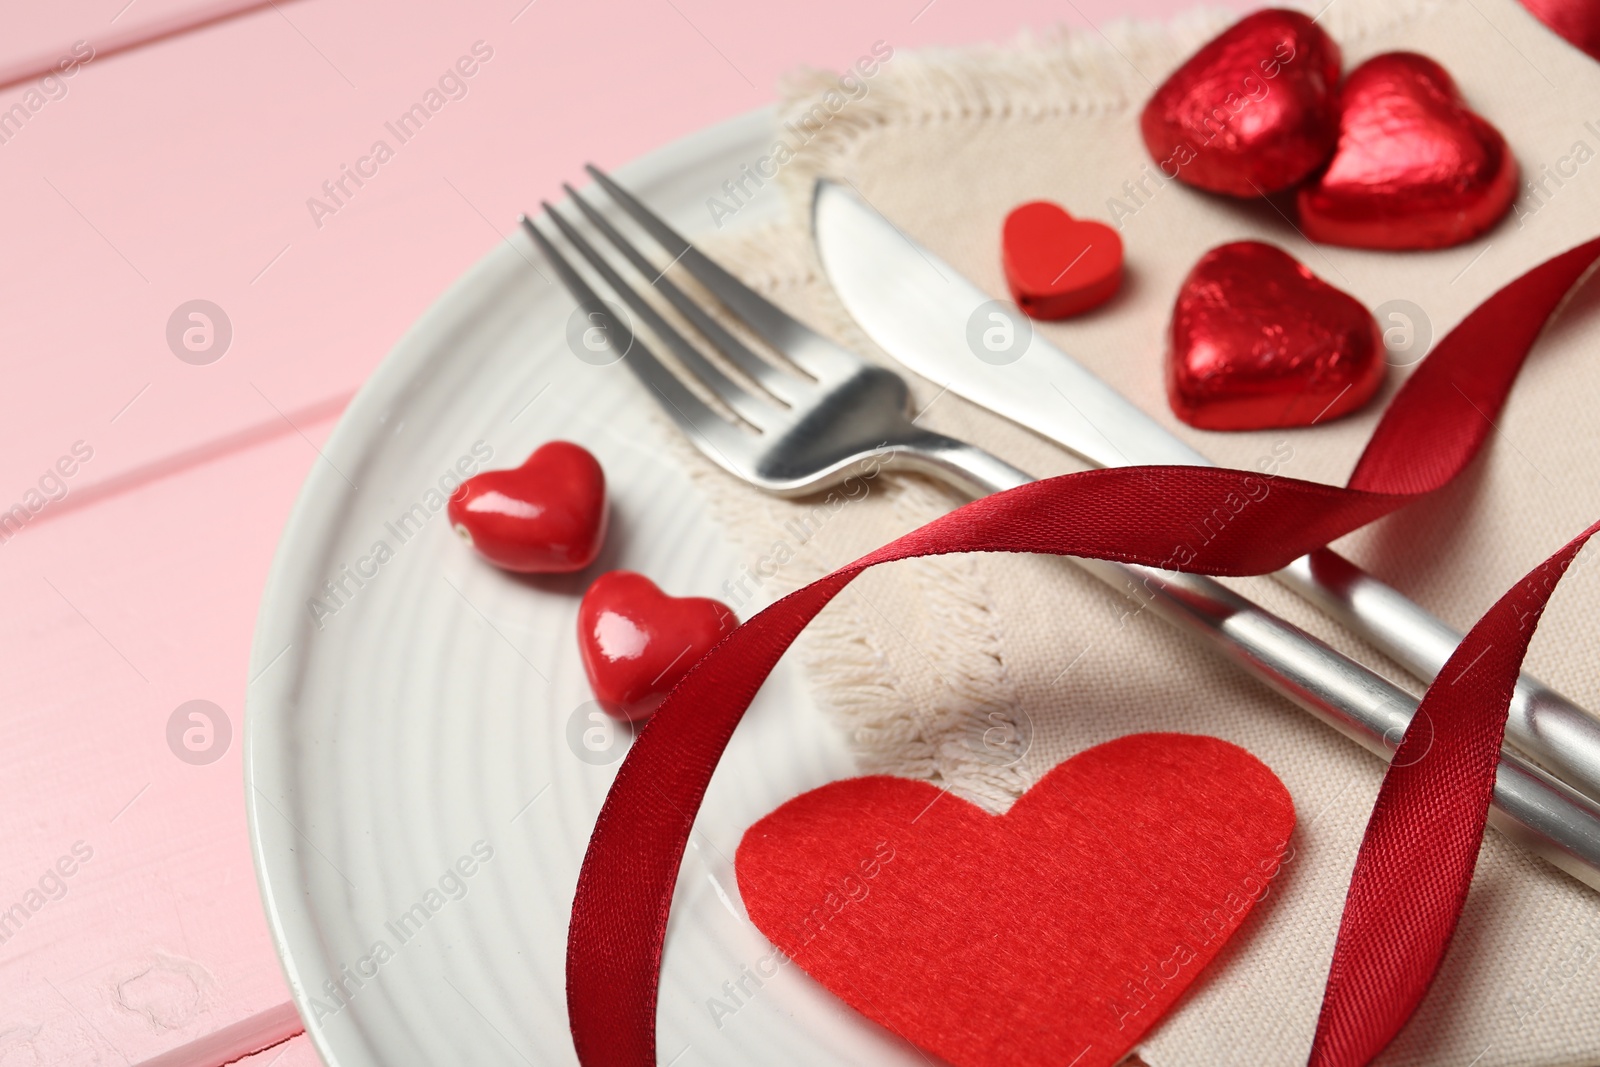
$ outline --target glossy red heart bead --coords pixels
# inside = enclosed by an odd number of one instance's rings
[[[578,633],[581,658],[595,697],[605,711],[615,717],[639,722],[653,713],[670,690],[709,649],[739,625],[729,607],[711,598],[668,596],[646,576],[621,569],[601,575],[585,593],[578,610]]]
[[[1336,43],[1310,18],[1299,12],[1270,8],[1249,15],[1202,47],[1158,88],[1141,113],[1141,131],[1148,150],[1165,175],[1209,191],[1240,197],[1259,197],[1289,188],[1321,166],[1333,149],[1337,134],[1337,90],[1342,56]]]
[[[1310,239],[1325,243],[1375,249],[1438,249],[1467,241],[1491,228],[1508,210],[1517,193],[1518,166],[1503,137],[1495,127],[1467,107],[1450,75],[1432,59],[1414,53],[1398,52],[1376,56],[1352,71],[1342,88],[1338,146],[1326,171],[1298,192],[1299,225]]]
[[[1168,400],[1175,414],[1189,425],[1214,430],[1241,430],[1308,425],[1336,418],[1364,405],[1379,388],[1385,373],[1384,349],[1376,320],[1358,300],[1323,281],[1283,250],[1260,242],[1246,241],[1222,245],[1204,254],[1183,282],[1172,314],[1167,369]]]
[[[1003,267],[1014,302],[1029,316],[1041,319],[1057,319],[1084,312],[1111,299],[1121,284],[1124,250],[1118,232],[1102,222],[1075,218],[1056,203],[1035,200],[1009,212],[1002,233]]]
[[[1292,799],[1271,770],[1244,750],[1218,739],[1175,734],[1137,734],[1096,746],[1055,767],[999,817],[926,782],[879,776],[830,783],[784,804],[748,829],[735,855],[738,886],[750,919],[777,948],[749,968],[759,984],[793,961],[840,999],[888,1029],[957,1067],[1113,1067],[1170,1009],[1271,889],[1270,881],[1293,857],[1289,840],[1295,820]],[[734,1013],[755,990],[742,980],[706,1002],[715,1022]]]
[[[489,561],[512,572],[558,573],[578,571],[592,563],[603,545],[608,517],[605,478],[599,462],[585,448],[569,442],[553,441],[538,448],[516,469],[483,472],[467,480],[450,499],[447,511],[455,531]]]

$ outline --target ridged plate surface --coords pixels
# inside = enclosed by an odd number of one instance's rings
[[[258,618],[246,720],[246,788],[256,866],[270,925],[295,997],[320,1054],[333,1066],[572,1064],[564,995],[565,935],[576,876],[590,828],[619,762],[592,710],[575,643],[575,615],[585,578],[611,566],[641,570],[674,594],[717,595],[741,563],[662,444],[648,398],[624,365],[594,366],[575,357],[566,340],[572,300],[532,270],[539,256],[522,234],[498,245],[431,308],[382,364],[343,417],[304,487],[283,536]],[[918,1053],[850,1013],[793,967],[772,964],[769,945],[744,918],[730,862],[743,828],[792,795],[853,771],[840,739],[819,717],[791,665],[781,664],[740,729],[712,787],[683,866],[662,979],[659,1036],[662,1064],[923,1063]],[[539,443],[557,437],[581,442],[601,459],[610,480],[614,520],[604,558],[589,575],[536,581],[509,576],[477,561],[429,506],[445,472],[492,449],[491,466],[515,465]],[[771,115],[762,111],[693,136],[618,171],[616,175],[688,234],[708,227],[705,196],[771,144]],[[758,200],[732,222],[749,226],[778,208]]]

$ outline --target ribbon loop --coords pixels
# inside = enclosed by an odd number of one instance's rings
[[[670,903],[692,820],[733,730],[778,660],[814,616],[864,569],[896,560],[951,552],[1023,552],[1083,556],[1170,568],[1172,548],[1230,492],[1249,493],[1260,477],[1241,470],[1141,466],[1063,475],[972,502],[792,593],[750,619],[704,656],[670,694],[629,750],[597,819],[579,879],[568,937],[568,1007],[575,1048],[587,1067],[642,1067],[653,1063],[657,985]],[[1510,693],[1531,635],[1510,612],[1550,594],[1543,568],[1526,578],[1476,625],[1439,679],[1453,678],[1481,650],[1459,686],[1437,680],[1422,703],[1434,728],[1433,748],[1425,759],[1391,764],[1363,844],[1343,919],[1311,1062],[1313,1067],[1353,1067],[1367,1062],[1389,1042],[1420,1002],[1449,942],[1470,882],[1491,794]],[[1600,238],[1545,261],[1489,297],[1435,347],[1392,401],[1345,488],[1285,478],[1182,569],[1216,576],[1269,572],[1450,482],[1480,450],[1535,339],[1575,282],[1600,258]],[[1549,561],[1558,577],[1593,528]]]

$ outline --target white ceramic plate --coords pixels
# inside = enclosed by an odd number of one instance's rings
[[[319,1052],[334,1067],[410,1064],[551,1064],[576,1062],[567,1030],[564,983],[565,936],[574,885],[589,831],[630,735],[608,737],[592,706],[576,649],[575,612],[587,579],[615,566],[642,571],[675,595],[716,595],[740,564],[688,481],[659,447],[646,396],[624,365],[593,366],[574,357],[565,337],[574,302],[530,267],[539,255],[521,234],[488,253],[421,318],[355,398],[303,488],[279,546],[257,623],[246,714],[244,764],[253,853],[270,927],[296,1002]],[[747,975],[771,950],[743,915],[730,860],[745,827],[795,793],[853,772],[841,741],[819,717],[791,667],[780,666],[753,707],[713,782],[682,870],[664,963],[658,1033],[662,1064],[925,1063],[919,1053],[851,1013],[790,966],[757,987]],[[604,554],[591,571],[555,580],[520,580],[481,563],[453,536],[435,495],[442,475],[492,448],[491,466],[510,466],[553,437],[580,441],[601,459],[609,479],[614,521]],[[760,111],[693,136],[618,171],[616,176],[690,235],[709,226],[704,197],[770,144],[771,113]],[[773,195],[743,208],[731,224],[750,225],[780,209]]]

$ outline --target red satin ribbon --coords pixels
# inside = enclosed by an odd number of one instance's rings
[[[1022,552],[1080,556],[1164,566],[1228,494],[1259,495],[1259,479],[1246,471],[1192,467],[1140,467],[1091,471],[1053,478],[972,502],[776,602],[741,626],[697,663],[642,731],[621,767],[596,822],[577,888],[568,943],[568,1011],[576,1049],[587,1067],[639,1067],[654,1063],[655,1012],[660,961],[673,890],[694,815],[733,730],[776,662],[814,616],[867,567],[911,557],[956,552]],[[1590,530],[1527,577],[1476,625],[1440,676],[1421,704],[1434,738],[1426,758],[1391,764],[1363,842],[1346,905],[1310,1063],[1315,1067],[1364,1065],[1391,1040],[1421,1001],[1454,931],[1478,853],[1511,692],[1538,610]],[[1599,238],[1546,261],[1490,297],[1457,326],[1416,369],[1383,416],[1345,489],[1279,477],[1268,498],[1244,510],[1184,569],[1218,576],[1267,573],[1447,483],[1471,460],[1487,437],[1534,339],[1572,286],[1600,256]],[[1400,754],[1415,746],[1408,730]]]

